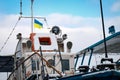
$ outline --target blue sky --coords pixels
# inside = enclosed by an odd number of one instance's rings
[[[54,13],[57,12],[55,13],[69,14],[78,16],[81,15],[79,16],[90,17],[99,17],[100,15],[99,4],[99,0],[34,0],[34,10],[36,15],[46,15],[50,14],[54,12]],[[9,0],[11,1],[6,0],[2,0],[0,3],[0,13],[3,14],[19,14],[19,0]],[[118,1],[119,3],[119,0],[103,0],[103,2],[104,12],[105,16],[115,16],[120,14],[120,11],[113,12],[111,9],[113,4]],[[30,0],[23,0],[23,14],[25,15],[29,15],[30,11]]]

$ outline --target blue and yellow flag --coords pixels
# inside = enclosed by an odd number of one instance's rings
[[[43,24],[37,20],[35,18],[34,21],[34,27],[39,29],[43,28]]]

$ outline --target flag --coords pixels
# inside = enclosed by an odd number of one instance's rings
[[[39,29],[43,28],[43,24],[37,20],[35,18],[34,21],[34,27]]]

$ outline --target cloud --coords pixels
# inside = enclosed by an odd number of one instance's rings
[[[116,16],[116,17],[107,18],[105,21],[106,32],[108,32],[108,28],[113,25],[115,26],[115,28],[116,32],[120,31],[120,21],[119,23],[120,19],[120,16]]]
[[[67,14],[54,13],[54,14],[47,15],[47,21],[50,27],[57,25],[61,27],[63,35],[65,32],[68,36],[68,39],[65,41],[72,41],[73,43],[73,52],[77,52],[89,46],[94,43],[103,38],[102,36],[102,32],[101,23],[99,18],[93,18],[89,17],[75,16]],[[31,21],[27,19],[23,19],[23,17],[18,24],[10,38],[5,47],[0,53],[6,54],[4,53],[10,54],[14,54],[15,49],[18,39],[17,41],[16,36],[18,33],[22,33],[23,35],[23,37],[29,37],[29,35],[31,31],[31,27],[30,25]],[[5,15],[1,17],[3,18],[1,19],[0,17],[0,25],[2,25],[0,31],[0,37],[1,35],[0,44],[0,48],[1,48],[8,36],[12,30],[19,17],[18,15]],[[108,26],[112,24],[110,23],[120,26],[119,22],[120,17],[114,17],[106,20],[106,25]],[[38,32],[42,32],[39,30],[35,31]],[[46,27],[47,27],[47,25],[43,26]],[[44,30],[41,31],[44,32]],[[3,26],[5,27],[2,27]]]
[[[83,27],[81,28],[62,28],[63,32],[64,33],[68,34],[68,38],[66,42],[68,41],[72,41],[73,43],[73,47],[72,51],[75,52],[77,52],[85,48],[98,41],[98,39],[99,41],[101,37],[100,36],[100,31],[98,29],[91,27],[84,27],[86,28]]]
[[[118,0],[112,5],[111,10],[114,12],[119,12],[120,10],[120,1]]]
[[[1,24],[0,28],[3,28],[12,26],[12,23],[15,23],[17,21],[18,17],[18,15],[6,15],[0,14],[0,26]]]
[[[88,18],[80,16],[75,16],[66,14],[54,13],[55,14],[51,14],[47,16],[48,21],[50,25],[56,25],[56,24],[61,26],[73,28],[80,27],[94,27],[99,26],[96,24],[99,24],[100,20],[99,18],[95,18],[87,17]]]

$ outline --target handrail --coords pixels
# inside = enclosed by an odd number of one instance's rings
[[[44,62],[45,61],[47,65],[53,69],[62,77],[63,76],[60,71],[59,71],[54,67],[50,64],[49,63],[49,62],[38,53],[36,51],[35,55],[36,53],[40,58],[41,56],[41,60],[42,58]]]
[[[12,72],[9,76],[7,80],[9,80],[11,75],[19,68],[22,64],[34,55],[36,54],[45,62],[46,62],[47,65],[54,70],[62,77],[63,76],[60,71],[59,71],[54,67],[50,64],[49,63],[46,59],[41,56],[38,52],[36,52],[34,53],[28,57],[17,66]]]

